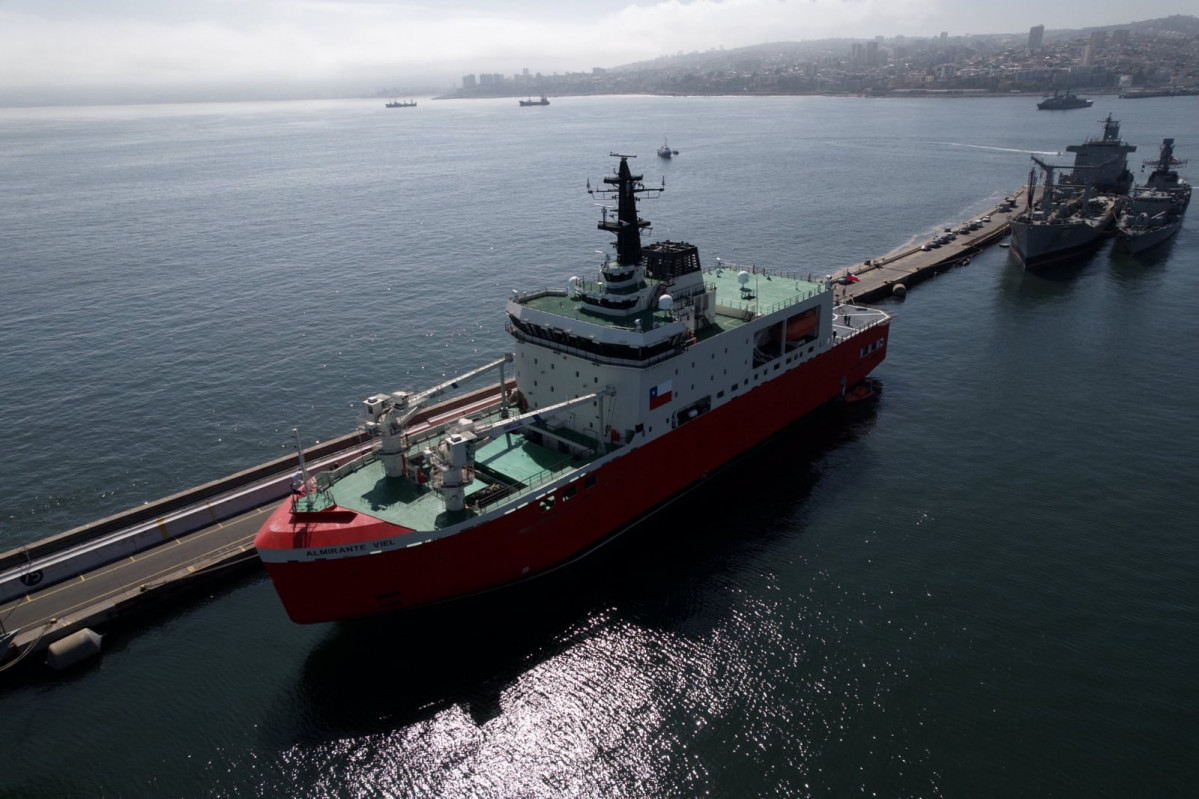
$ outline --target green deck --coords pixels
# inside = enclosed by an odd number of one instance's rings
[[[704,270],[704,283],[716,289],[716,327],[722,331],[736,328],[757,316],[769,314],[781,308],[798,303],[816,294],[830,290],[826,283],[749,268],[749,280],[743,287],[738,281],[739,267]],[[670,312],[651,310],[632,315],[616,317],[597,313],[588,308],[580,299],[568,296],[565,291],[549,290],[522,297],[520,301],[531,308],[564,317],[627,330],[635,329],[639,321],[646,332],[674,320]],[[652,285],[659,282],[652,279],[646,282]]]
[[[498,504],[508,502],[570,472],[597,456],[594,452],[575,456],[532,441],[523,433],[513,432],[479,445],[476,451],[475,480],[466,487],[467,509],[456,513],[447,513],[441,495],[429,486],[405,477],[387,478],[382,462],[372,455],[338,470],[338,478],[327,491],[338,506],[415,530],[435,530],[478,515],[482,511],[471,507],[491,484],[500,483],[512,488]],[[559,435],[574,440],[581,437],[562,430]],[[582,442],[595,448],[596,441]],[[415,448],[408,453],[410,458],[415,454]]]

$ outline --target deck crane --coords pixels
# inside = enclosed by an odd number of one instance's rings
[[[396,391],[389,394],[375,394],[363,401],[366,413],[365,430],[381,439],[379,455],[384,464],[387,476],[396,477],[404,474],[405,468],[403,457],[405,446],[405,435],[408,425],[425,405],[431,400],[458,387],[463,382],[495,369],[499,368],[501,390],[506,394],[504,366],[513,360],[512,353],[506,353],[503,357],[423,391],[414,393]],[[507,414],[507,402],[502,404],[502,414]]]
[[[467,418],[460,419],[435,449],[426,449],[423,454],[425,462],[429,465],[432,486],[442,494],[448,512],[464,509],[466,488],[474,479],[474,461],[476,442],[482,438],[493,440],[514,430],[548,419],[577,407],[596,401],[599,405],[599,419],[604,419],[603,399],[616,393],[614,387],[606,386],[601,390],[516,416],[487,423],[480,423]]]

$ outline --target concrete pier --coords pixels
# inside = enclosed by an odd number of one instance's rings
[[[1013,207],[1005,201],[975,219],[990,218],[979,227],[967,233],[959,233],[955,239],[936,248],[920,249],[929,241],[921,241],[900,247],[878,258],[872,258],[858,264],[840,269],[830,275],[835,284],[835,296],[839,302],[872,302],[891,296],[902,296],[905,290],[931,275],[962,263],[1005,237],[1009,231],[1011,218],[1024,209],[1026,189],[1022,188],[1009,196],[1015,203]],[[845,282],[849,273],[857,277],[858,282]],[[971,221],[967,220],[952,226],[955,231]],[[929,238],[936,238],[944,233],[938,233]]]
[[[268,514],[290,494],[291,477],[299,464],[295,453],[0,555],[0,621],[10,640],[0,631],[0,672],[45,651],[52,644],[82,630],[106,625],[201,583],[261,567],[252,541]],[[413,420],[413,432],[450,425],[478,405],[492,402],[499,391],[498,383],[428,407]],[[313,474],[357,456],[374,443],[364,433],[356,432],[306,449],[303,456]]]

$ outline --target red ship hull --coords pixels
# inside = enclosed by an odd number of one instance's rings
[[[412,531],[358,514],[353,522],[316,522],[327,514],[310,514],[307,521],[292,516],[289,501],[276,510],[256,538],[256,545],[290,618],[300,624],[346,619],[468,596],[542,573],[575,559],[750,448],[862,381],[885,358],[886,344],[864,353],[864,342],[888,337],[889,322],[843,342],[828,352],[655,439],[590,472],[596,480],[578,480],[576,494],[547,508],[535,500],[499,517],[416,546],[394,548],[358,556],[296,561],[275,560],[270,550],[323,549],[350,551],[358,544],[407,535]]]

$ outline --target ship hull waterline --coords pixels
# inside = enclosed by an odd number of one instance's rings
[[[1181,218],[1157,227],[1146,230],[1140,230],[1130,233],[1122,231],[1116,243],[1118,249],[1134,254],[1139,253],[1164,243],[1173,237],[1181,225]]]
[[[1013,244],[1010,248],[1010,252],[1014,253],[1023,267],[1028,270],[1035,270],[1073,260],[1097,250],[1104,237],[1100,235],[1090,239],[1080,244],[1048,252],[1043,252],[1033,256],[1028,256]]]
[[[546,505],[540,493],[508,512],[436,539],[358,513],[355,523],[329,525],[336,538],[322,537],[319,523],[292,518],[289,501],[274,511],[257,540],[260,555],[290,618],[297,623],[319,623],[425,606],[463,598],[529,579],[579,559],[770,437],[863,381],[885,357],[889,320],[836,345],[824,355],[752,389],[736,401],[714,409],[666,434],[591,468],[580,469],[575,496]],[[291,548],[301,541],[318,541],[322,547],[357,554],[316,559],[292,559],[301,552]],[[423,543],[367,552],[367,542],[411,537]],[[862,342],[881,338],[884,345],[862,357]]]
[[[1011,231],[1010,249],[1026,269],[1034,269],[1072,259],[1098,248],[1114,219],[1113,211],[1110,207],[1103,216],[1084,223],[1061,225],[1030,224],[1013,220],[1010,227]]]

